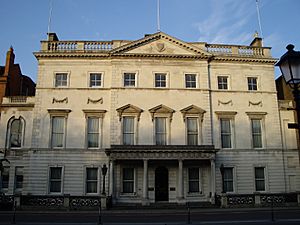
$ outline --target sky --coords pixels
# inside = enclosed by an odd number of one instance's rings
[[[146,34],[151,34],[157,32],[157,0],[4,0],[0,0],[0,65],[5,65],[6,52],[12,45],[16,56],[15,62],[21,65],[22,74],[30,76],[35,82],[37,75],[37,61],[32,53],[40,50],[40,40],[46,40],[49,22],[50,2],[52,1],[52,13],[50,31],[56,33],[60,40],[136,40],[141,38]],[[160,0],[160,30],[183,41],[192,42],[197,41],[218,44],[228,44],[249,45],[253,39],[253,35],[256,31],[260,32],[257,15],[256,0]],[[272,47],[272,56],[278,58],[287,51],[285,47],[290,43],[295,44],[295,50],[300,51],[300,0],[258,0],[262,31],[264,46]],[[279,70],[275,69],[274,77],[279,76]]]

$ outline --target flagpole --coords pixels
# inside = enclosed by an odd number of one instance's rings
[[[48,35],[50,33],[51,29],[51,24],[52,10],[52,5],[53,1],[51,0],[49,0],[49,13],[48,28]]]
[[[261,36],[262,40],[262,46],[263,44],[263,35],[261,23],[260,14],[259,5],[258,0],[256,0],[256,6],[257,10],[258,22]]]
[[[157,31],[160,31],[160,0],[157,0]]]

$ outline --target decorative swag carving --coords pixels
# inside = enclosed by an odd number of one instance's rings
[[[68,101],[68,97],[63,98],[65,99],[58,99],[54,98],[53,97],[52,104],[57,103],[66,103],[67,105]]]
[[[88,97],[87,104],[91,103],[94,104],[98,104],[96,103],[103,104],[103,98],[102,97],[98,99],[96,99],[94,100]]]

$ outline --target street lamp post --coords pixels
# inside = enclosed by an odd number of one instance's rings
[[[10,162],[8,159],[4,158],[3,158],[1,159],[0,160],[0,194],[2,194],[2,177],[4,169],[3,162],[11,163]]]
[[[297,128],[298,137],[298,141],[299,159],[300,161],[300,89],[300,52],[294,50],[294,45],[290,44],[285,48],[288,50],[280,59],[276,64],[276,66],[279,66],[282,74],[287,84],[291,87],[294,98],[294,100],[296,104],[295,111],[296,109],[297,119],[297,123],[293,128]]]
[[[105,191],[105,177],[107,173],[108,168],[107,167],[105,163],[102,168],[103,183],[102,194],[105,195],[106,194]]]
[[[224,166],[225,165],[221,164],[220,168],[222,183],[222,193],[225,193],[224,186]]]

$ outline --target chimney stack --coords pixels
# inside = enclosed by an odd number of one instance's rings
[[[7,50],[6,61],[4,75],[5,76],[9,76],[10,71],[13,65],[14,65],[14,61],[15,57],[13,48],[12,45],[8,51]]]

